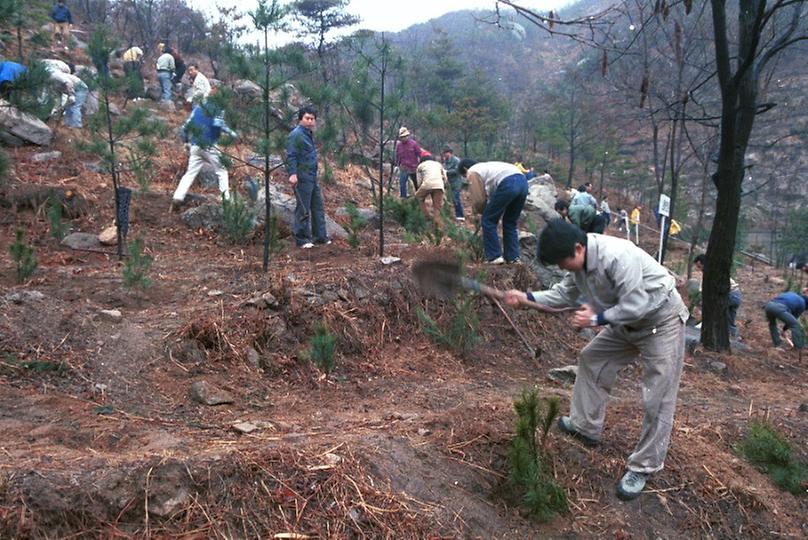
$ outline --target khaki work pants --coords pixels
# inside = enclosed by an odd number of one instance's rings
[[[634,472],[650,473],[662,470],[669,445],[685,348],[685,324],[680,315],[681,299],[674,291],[666,306],[660,309],[663,313],[653,318],[660,322],[645,322],[632,329],[622,326],[607,326],[582,350],[571,405],[571,421],[575,428],[592,439],[600,439],[608,400],[619,370],[628,364],[638,359],[642,367],[642,398],[645,411],[640,439],[628,460],[627,468]]]
[[[219,158],[221,154],[219,150],[213,147],[206,149],[200,147],[196,145],[192,145],[190,149],[188,167],[185,174],[181,179],[173,195],[173,200],[179,202],[184,201],[186,195],[191,186],[205,163],[212,165],[218,178],[220,191],[226,200],[230,200],[229,187],[229,177],[227,169],[222,165]]]

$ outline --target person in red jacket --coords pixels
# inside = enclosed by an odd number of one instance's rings
[[[396,147],[396,162],[399,169],[400,195],[402,199],[408,198],[408,180],[412,179],[415,189],[418,189],[417,182],[416,171],[420,162],[422,150],[419,145],[412,137],[410,132],[406,127],[402,126],[399,131],[399,141]]]

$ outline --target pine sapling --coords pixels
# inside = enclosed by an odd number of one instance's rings
[[[232,196],[228,201],[222,193],[223,217],[223,223],[225,232],[228,238],[235,244],[242,244],[246,242],[255,225],[256,219],[256,214],[254,210],[249,207],[244,199],[239,196],[235,191]]]
[[[324,374],[328,374],[333,370],[337,339],[336,336],[330,333],[325,323],[318,323],[315,329],[315,334],[309,339],[309,346],[303,355],[315,364]]]
[[[59,198],[52,192],[48,198],[46,211],[50,227],[50,235],[57,240],[61,241],[67,231],[68,227],[62,220],[63,216],[63,207]]]
[[[128,289],[138,289],[145,290],[151,285],[151,281],[147,276],[153,261],[152,257],[145,254],[144,242],[141,236],[128,243],[128,249],[129,255],[124,264],[123,273],[124,286]]]
[[[37,267],[37,263],[33,248],[27,245],[24,241],[24,231],[21,229],[17,229],[15,242],[10,247],[10,252],[16,266],[16,278],[18,283],[22,283],[27,278],[33,274]]]
[[[511,444],[509,455],[510,474],[509,479],[511,486],[520,497],[521,503],[531,515],[541,521],[548,521],[556,514],[567,510],[567,498],[565,490],[555,483],[547,469],[548,457],[545,448],[546,437],[560,409],[558,398],[543,400],[539,398],[537,390],[524,391],[519,399],[514,402],[514,408],[517,416],[515,428],[516,432]]]
[[[344,206],[349,219],[347,224],[348,234],[348,243],[353,248],[359,247],[360,243],[360,233],[368,224],[368,220],[360,214],[357,206],[354,202],[350,201]]]

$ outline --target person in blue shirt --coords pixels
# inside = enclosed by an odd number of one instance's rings
[[[228,170],[220,162],[221,151],[215,146],[223,132],[235,139],[238,135],[227,126],[224,120],[224,111],[210,100],[194,107],[190,116],[182,126],[182,135],[185,142],[190,144],[189,159],[187,171],[180,181],[172,197],[171,211],[178,209],[183,203],[188,190],[205,163],[212,165],[219,180],[219,189],[224,199],[230,200]]]
[[[287,140],[287,168],[290,183],[295,191],[296,205],[294,216],[294,233],[296,245],[303,249],[310,249],[316,244],[331,244],[327,235],[324,208],[321,191],[317,178],[318,167],[317,160],[317,151],[313,138],[313,132],[316,127],[317,113],[313,107],[307,106],[298,110],[298,124],[290,133]]]
[[[782,338],[777,327],[777,321],[784,323],[784,330],[790,330],[794,347],[801,350],[804,346],[805,338],[798,318],[805,312],[808,305],[808,286],[802,290],[802,294],[789,291],[780,294],[765,305],[764,309],[769,325],[769,329],[774,346],[779,347],[782,343]]]
[[[68,50],[68,44],[70,36],[70,29],[73,23],[72,15],[69,9],[65,4],[64,0],[58,0],[51,10],[50,16],[52,20],[52,35],[54,40],[63,44],[65,50]]]

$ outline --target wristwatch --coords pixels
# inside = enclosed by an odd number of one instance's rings
[[[590,326],[598,326],[598,318],[597,314],[593,315],[592,315],[590,319]]]

